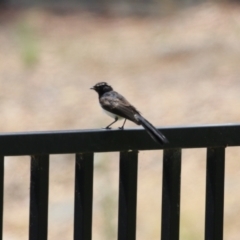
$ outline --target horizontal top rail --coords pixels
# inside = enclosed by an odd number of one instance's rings
[[[85,130],[54,131],[44,132],[32,132],[4,133],[0,134],[0,155],[8,156],[21,155],[52,154],[74,153],[83,152],[107,152],[133,150],[148,150],[172,148],[192,148],[213,147],[240,146],[240,124],[225,124],[223,125],[184,126],[182,126],[159,128],[168,139],[170,143],[162,146],[153,141],[144,129],[139,128],[120,130],[107,130],[103,129]]]

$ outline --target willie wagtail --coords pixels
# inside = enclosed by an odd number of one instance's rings
[[[138,110],[133,106],[121,95],[115,91],[114,91],[112,87],[110,86],[105,82],[101,82],[90,88],[97,92],[99,96],[99,102],[105,113],[115,119],[112,123],[107,126],[106,129],[110,129],[110,126],[116,122],[120,119],[125,118],[124,122],[121,128],[119,129],[123,129],[126,121],[127,119],[139,125],[142,125],[152,138],[157,142],[161,144],[169,143],[166,137],[149,122],[144,118],[143,118]]]

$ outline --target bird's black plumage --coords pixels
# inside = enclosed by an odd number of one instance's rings
[[[166,137],[149,122],[144,118],[136,108],[132,105],[120,94],[113,90],[114,89],[105,82],[100,82],[95,85],[91,88],[97,92],[99,96],[99,102],[101,106],[106,112],[109,115],[115,119],[115,121],[110,124],[105,128],[110,129],[110,126],[117,121],[122,118],[126,118],[125,119],[123,126],[121,128],[122,130],[127,119],[139,125],[142,125],[152,138],[157,142],[161,144],[169,143]]]

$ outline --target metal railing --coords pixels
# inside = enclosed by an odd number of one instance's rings
[[[127,130],[94,130],[72,131],[35,132],[0,134],[0,239],[2,239],[4,182],[4,156],[10,156],[31,155],[30,204],[29,233],[29,240],[46,240],[48,233],[48,198],[49,176],[49,155],[70,153],[76,154],[75,177],[74,240],[92,240],[92,217],[94,153],[116,151],[120,152],[119,183],[118,240],[136,240],[137,175],[138,159],[138,151],[145,150],[157,150],[162,148],[150,138],[148,134],[142,129],[129,129]],[[222,125],[179,127],[164,128],[160,130],[168,137],[170,143],[164,146],[163,165],[162,208],[162,225],[161,240],[179,240],[180,199],[181,165],[181,148],[207,148],[207,163],[205,233],[205,240],[223,240],[224,179],[225,147],[230,146],[240,146],[240,125],[228,124]]]

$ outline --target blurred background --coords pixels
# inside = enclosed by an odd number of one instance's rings
[[[112,119],[102,113],[98,103],[97,93],[89,90],[96,82],[106,81],[121,93],[141,111],[144,116],[157,126],[238,123],[240,119],[240,6],[237,2],[188,0],[140,1],[58,1],[24,0],[1,0],[0,15],[0,132],[7,132],[101,128],[110,123]],[[204,240],[204,222],[206,149],[185,149],[182,154],[182,182],[180,240]],[[95,154],[93,225],[93,240],[110,240],[117,239],[118,161],[118,153]],[[139,155],[138,207],[137,212],[137,240],[160,239],[162,163],[162,151],[141,151]],[[49,240],[55,239],[64,240],[73,239],[74,155],[52,155],[50,163],[49,228]],[[30,157],[6,157],[5,176],[4,240],[20,240],[28,238]],[[224,239],[239,240],[240,232],[240,148],[226,148],[226,161]],[[126,127],[137,127],[128,121]]]

